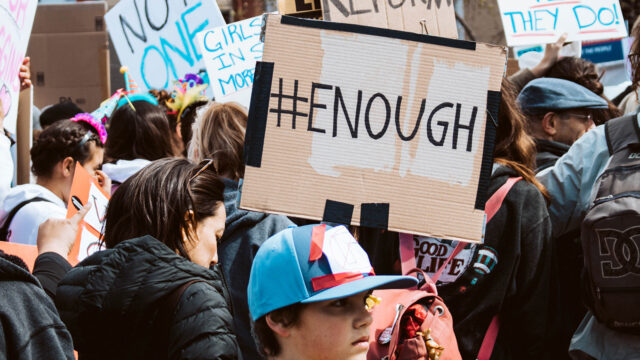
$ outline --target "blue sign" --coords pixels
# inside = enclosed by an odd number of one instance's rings
[[[618,39],[619,40],[612,40],[589,43],[582,42],[582,55],[581,57],[597,64],[620,61],[624,61],[625,58],[623,49],[622,40]]]

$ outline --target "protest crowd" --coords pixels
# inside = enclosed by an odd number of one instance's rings
[[[599,30],[575,32],[559,13],[583,14],[589,1],[532,1],[518,13],[513,1],[499,0],[508,47],[458,39],[452,2],[378,2],[358,10],[344,1],[303,1],[279,0],[279,10],[227,25],[214,1],[203,0],[176,16],[169,9],[188,7],[187,1],[148,2],[121,0],[103,16],[121,65],[118,75],[125,85],[94,104],[78,103],[60,89],[55,102],[35,107],[41,74],[33,67],[56,59],[33,57],[17,41],[23,32],[28,40],[37,8],[49,6],[31,0],[0,0],[0,87],[0,341],[0,359],[376,359],[576,359],[640,359],[640,22],[615,7],[592,10]],[[621,38],[629,45],[622,62],[629,70],[626,86],[608,92],[600,66],[570,50],[577,43]],[[532,44],[541,10],[556,6],[552,33]],[[410,12],[434,12],[443,25],[450,19],[455,31],[431,29]],[[163,31],[177,31],[185,46],[181,51]],[[195,14],[207,17],[198,29],[184,19]],[[157,54],[166,62],[158,68],[148,64],[149,54]],[[402,26],[389,21],[398,7],[403,8]],[[626,21],[607,23],[607,12]],[[18,29],[9,38],[8,18]],[[375,17],[384,8],[384,22]],[[170,60],[169,51],[183,60]]]

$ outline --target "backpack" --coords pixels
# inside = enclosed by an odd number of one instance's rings
[[[640,333],[640,245],[640,130],[637,125],[636,115],[631,115],[611,120],[605,124],[605,132],[608,146],[611,157],[609,165],[599,177],[594,188],[596,192],[595,199],[586,213],[581,226],[581,239],[584,256],[587,305],[600,322],[615,330]]]
[[[0,228],[0,241],[8,241],[11,236],[9,228],[13,219],[19,210],[23,207],[30,203],[35,202],[51,202],[50,200],[40,197],[33,197],[35,198],[28,199],[16,205],[8,214],[3,225]]]
[[[370,328],[370,346],[367,358],[371,360],[438,360],[450,360],[461,359],[453,327],[453,320],[451,314],[441,298],[437,294],[436,282],[448,264],[467,244],[460,241],[432,278],[425,274],[421,269],[417,268],[413,248],[413,235],[401,233],[399,241],[403,274],[408,275],[414,273],[420,274],[424,282],[418,289],[384,290],[375,290],[372,295],[382,299],[382,303],[374,307],[372,312],[373,322]],[[490,221],[497,212],[509,191],[521,177],[508,179],[487,201],[485,206],[486,222]],[[489,360],[496,340],[499,328],[499,319],[495,315],[488,328],[477,357],[478,360]],[[421,323],[417,324],[414,319],[419,312]],[[418,327],[420,331],[406,331]],[[404,332],[404,336],[399,333]]]

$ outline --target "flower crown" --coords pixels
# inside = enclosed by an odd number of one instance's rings
[[[174,85],[174,89],[171,95],[171,99],[167,100],[166,104],[168,108],[173,110],[169,113],[177,115],[177,124],[181,124],[181,117],[185,109],[196,102],[203,101],[208,101],[208,99],[204,93],[208,85],[203,78],[196,74],[186,74],[184,78],[177,81]]]

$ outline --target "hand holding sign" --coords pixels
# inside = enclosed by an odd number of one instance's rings
[[[544,56],[538,65],[531,69],[531,72],[538,77],[542,76],[557,62],[559,58],[559,54],[568,36],[568,33],[563,33],[558,39],[555,43],[550,43],[546,45]]]
[[[89,203],[69,219],[58,219],[50,218],[39,226],[37,240],[38,254],[42,254],[46,252],[54,252],[66,259],[74,244],[83,219],[91,207],[91,203]]]

